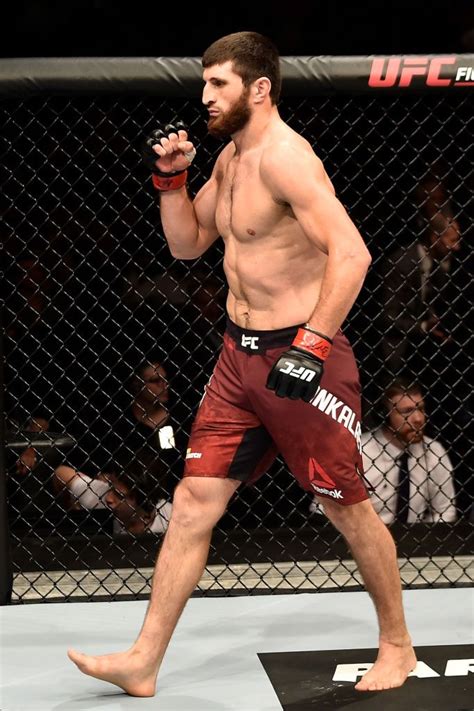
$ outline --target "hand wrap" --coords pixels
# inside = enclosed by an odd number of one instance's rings
[[[148,169],[152,171],[152,181],[155,188],[160,191],[166,191],[179,189],[186,183],[187,177],[187,169],[176,171],[162,171],[157,167],[156,162],[161,157],[153,150],[153,146],[159,143],[162,138],[168,138],[169,134],[176,133],[180,130],[188,132],[188,128],[181,120],[174,124],[168,124],[163,127],[159,127],[151,132],[142,145],[142,157],[144,162]],[[190,164],[196,154],[195,149],[192,151],[184,154]]]

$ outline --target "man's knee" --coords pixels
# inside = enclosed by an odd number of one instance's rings
[[[228,502],[238,485],[233,486],[216,478],[187,477],[180,482],[174,491],[172,515],[172,520],[185,526],[206,528],[213,527],[226,511]]]
[[[324,512],[333,525],[344,535],[350,534],[352,531],[356,532],[374,518],[380,521],[370,501],[366,500],[352,505],[345,506],[329,500],[324,499],[324,501],[320,500],[324,508]]]

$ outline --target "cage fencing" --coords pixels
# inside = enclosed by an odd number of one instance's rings
[[[65,61],[3,60],[1,114],[4,278],[3,283],[4,420],[5,430],[4,484],[13,572],[13,601],[135,598],[148,595],[152,566],[169,514],[173,490],[180,478],[191,423],[217,358],[225,323],[226,287],[222,267],[223,248],[218,242],[198,260],[183,262],[172,258],[163,235],[156,197],[140,155],[141,141],[158,124],[185,120],[198,152],[189,173],[191,194],[204,183],[223,144],[209,136],[199,95],[199,61],[170,59],[133,64],[133,60]],[[410,494],[411,518],[390,524],[398,545],[403,583],[407,586],[472,584],[472,402],[472,249],[474,157],[472,88],[457,86],[451,63],[443,86],[426,86],[419,77],[391,89],[368,82],[369,58],[285,59],[281,116],[312,144],[374,257],[370,273],[344,327],[354,349],[361,374],[364,431],[380,431],[389,415],[382,404],[385,388],[399,376],[420,382],[426,408],[426,435],[418,468],[424,473]],[[240,489],[214,532],[209,562],[196,594],[243,594],[354,589],[362,583],[344,542],[279,459],[255,487]],[[371,493],[382,516],[397,488],[375,460],[371,462]],[[473,64],[471,55],[456,57],[456,67]]]

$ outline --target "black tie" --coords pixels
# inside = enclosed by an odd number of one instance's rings
[[[405,450],[398,460],[399,466],[399,474],[398,493],[396,515],[396,519],[399,521],[407,522],[409,510],[410,476],[408,468],[408,450]]]

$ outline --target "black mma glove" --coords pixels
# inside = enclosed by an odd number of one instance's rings
[[[155,162],[161,158],[153,149],[153,145],[159,144],[162,138],[166,138],[172,133],[178,133],[179,129],[188,132],[188,128],[181,120],[174,124],[168,124],[162,128],[161,126],[152,131],[142,144],[142,158],[147,168],[152,171],[152,179],[154,187],[158,190],[163,191],[174,190],[180,188],[186,183],[187,177],[187,169],[167,172],[159,170]],[[184,153],[190,164],[196,153],[194,149],[188,154]]]
[[[282,354],[272,368],[267,379],[266,387],[274,391],[278,397],[287,397],[294,400],[301,399],[309,403],[317,392],[323,373],[323,365],[331,350],[332,340],[307,325],[299,329],[290,349]]]

